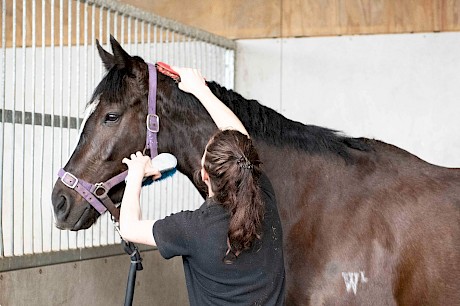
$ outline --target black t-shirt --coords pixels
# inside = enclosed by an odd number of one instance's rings
[[[194,211],[183,211],[157,221],[154,225],[153,230],[154,237],[161,255],[167,259],[182,255],[190,304],[199,306],[210,305],[283,305],[285,281],[282,242],[282,230],[273,189],[267,177],[262,173],[260,184],[265,205],[265,212],[262,238],[254,243],[252,249],[242,252],[232,264],[224,264],[223,259],[227,250],[227,235],[229,220],[229,215],[223,207],[209,199],[198,209]]]

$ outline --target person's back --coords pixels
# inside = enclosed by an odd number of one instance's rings
[[[251,248],[242,252],[230,263],[226,263],[224,259],[227,249],[227,235],[229,220],[229,214],[222,206],[211,199],[206,200],[198,210],[179,213],[155,222],[154,231],[159,250],[163,257],[168,258],[179,255],[183,255],[183,260],[187,286],[191,305],[283,305],[284,299],[284,269],[282,243],[282,231],[272,187],[267,177],[262,174],[260,184],[265,205],[265,211],[260,240],[256,240]],[[189,232],[188,234],[176,232],[179,227]],[[173,232],[179,236],[173,237],[168,236]],[[178,237],[185,237],[178,242]],[[180,254],[182,250],[186,255]]]

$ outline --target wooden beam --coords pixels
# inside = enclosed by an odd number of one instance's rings
[[[280,0],[231,0],[227,1],[217,0],[194,0],[182,1],[160,0],[151,1],[139,0],[122,0],[120,1],[164,17],[176,20],[182,23],[196,27],[231,39],[242,38],[280,37]]]
[[[168,18],[232,39],[322,36],[339,35],[407,33],[421,32],[460,31],[460,0],[287,0],[228,0],[224,1],[212,0],[190,0],[186,1],[170,0],[147,1],[143,0],[118,0],[122,3],[129,4],[154,14]],[[60,1],[56,0],[54,6],[54,36],[51,35],[51,0],[45,0],[45,6],[45,45],[75,45],[84,43],[85,5],[78,1],[71,1],[72,7],[71,23],[68,22],[68,1],[64,1],[62,9],[62,26],[60,22]],[[35,43],[39,48],[42,44],[42,1],[32,0],[26,9],[25,26],[26,30],[25,43],[27,47],[32,45],[32,30],[36,33]],[[96,6],[94,8],[90,5],[87,10],[87,43],[92,44],[96,38],[106,40],[107,11]],[[13,47],[13,0],[6,0],[6,47]],[[18,0],[16,6],[16,30],[15,41],[16,47],[21,47],[23,42],[23,1]],[[116,17],[112,11],[111,15],[111,33],[117,32],[121,39],[121,16]],[[36,4],[35,20],[32,19],[32,1]],[[125,23],[124,42],[128,40],[127,27]],[[80,37],[77,37],[77,19],[79,19]],[[113,23],[117,17],[118,28],[114,30]],[[135,41],[133,25],[130,38]],[[80,17],[75,14],[77,6],[80,10]],[[94,13],[94,35],[91,26]],[[0,23],[4,21],[0,13]],[[67,36],[71,26],[71,36]],[[141,24],[138,24],[140,36]],[[60,36],[61,30],[63,34],[61,41]],[[103,27],[99,29],[101,22]]]

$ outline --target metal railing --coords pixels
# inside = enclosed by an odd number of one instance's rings
[[[233,87],[235,42],[178,23],[115,1],[91,0],[85,1],[65,0],[2,0],[0,75],[0,191],[0,271],[53,262],[59,257],[69,260],[79,259],[86,256],[81,254],[105,254],[99,251],[82,251],[82,249],[113,245],[119,242],[108,215],[101,217],[97,224],[87,230],[78,232],[60,231],[54,227],[51,205],[51,193],[59,167],[65,164],[77,139],[84,109],[93,89],[102,78],[104,71],[95,47],[96,38],[108,48],[109,34],[113,34],[129,54],[142,56],[148,62],[164,61],[170,64],[200,68],[208,79],[215,80],[229,88]],[[178,173],[171,178],[154,184],[142,192],[142,207],[145,218],[159,218],[182,209],[193,209],[200,203],[201,197],[185,176]],[[54,258],[49,255],[57,251],[62,255]]]

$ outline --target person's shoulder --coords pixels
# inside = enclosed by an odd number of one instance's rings
[[[215,215],[219,215],[225,213],[225,211],[224,207],[211,198],[209,198],[205,200],[205,202],[197,209],[196,213],[202,217]]]

